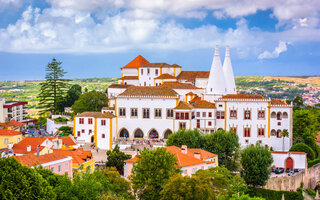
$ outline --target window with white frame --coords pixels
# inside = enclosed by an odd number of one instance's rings
[[[138,117],[138,109],[136,108],[131,108],[131,117]]]
[[[167,109],[167,118],[173,118],[173,109]]]
[[[155,111],[154,115],[156,115],[153,117],[157,118],[161,118],[162,114],[162,109],[160,108],[156,108]]]
[[[150,109],[146,108],[144,108],[143,111],[143,118],[148,119],[150,118]]]
[[[119,108],[119,116],[121,117],[125,117],[126,115],[126,108]]]

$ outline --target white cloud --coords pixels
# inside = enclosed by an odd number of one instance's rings
[[[23,3],[27,3],[22,1],[24,0],[0,0],[0,12],[5,11],[7,9],[16,9],[21,7]],[[27,2],[29,1],[27,0],[26,0]]]
[[[265,51],[263,53],[259,54],[258,59],[262,59],[275,58],[279,57],[280,54],[286,51],[287,51],[287,43],[283,41],[279,41],[279,43],[277,47],[275,48],[273,52]]]

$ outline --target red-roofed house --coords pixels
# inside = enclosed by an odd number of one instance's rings
[[[49,154],[43,155],[39,155],[29,154],[21,156],[15,156],[14,158],[23,165],[26,166],[33,168],[34,167],[41,166],[46,169],[48,169],[57,174],[62,175],[67,174],[71,178],[73,174],[72,171],[72,157],[59,154],[60,153],[51,153]]]
[[[9,145],[12,145],[17,143],[21,141],[23,136],[22,137],[22,133],[17,131],[6,129],[0,129],[0,149],[4,149],[9,147]]]
[[[182,175],[184,176],[188,175],[189,177],[197,171],[201,169],[205,170],[206,169],[218,166],[218,155],[205,151],[201,149],[188,149],[186,145],[183,145],[181,149],[175,146],[172,146],[166,147],[166,150],[174,155],[177,159],[177,163],[176,167],[180,168],[182,171]],[[129,177],[134,164],[138,159],[137,157],[134,157],[130,159],[125,161],[124,172],[125,179]]]

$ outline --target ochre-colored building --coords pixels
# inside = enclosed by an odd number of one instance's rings
[[[17,131],[6,129],[0,129],[0,149],[3,149],[8,148],[8,145],[13,145],[20,142],[22,139],[22,133]]]

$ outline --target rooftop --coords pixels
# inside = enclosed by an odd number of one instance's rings
[[[194,108],[193,106],[184,101],[180,101],[178,105],[178,107],[177,105],[174,109],[186,110],[190,110]]]
[[[49,163],[55,161],[61,160],[69,157],[56,153],[51,153],[49,154],[41,155],[37,156],[33,154],[29,154],[21,156],[14,156],[15,159],[23,165],[26,166],[31,167],[41,165],[47,163]]]
[[[228,94],[226,95],[219,99],[223,99],[245,99],[252,100],[250,99],[262,100],[266,100],[263,96],[256,94]]]
[[[130,85],[126,84],[128,85],[122,84],[113,84],[108,87],[109,88],[124,88],[124,89],[129,87],[133,85]]]
[[[155,67],[160,68],[160,67],[164,68],[168,68],[173,67],[173,66],[166,63],[147,63],[141,66],[142,67]],[[178,66],[177,64],[176,66]]]
[[[137,68],[141,66],[149,63],[150,62],[143,57],[144,56],[139,55],[125,66],[121,69],[126,68]]]
[[[285,101],[278,99],[272,99],[271,101],[271,105],[288,105]]]
[[[157,97],[175,97],[178,95],[175,91],[170,88],[166,87],[162,87],[144,86],[133,86],[131,87],[130,87],[122,93],[117,96],[119,97],[123,97],[134,96],[139,97],[143,96],[146,97],[150,96]]]
[[[178,75],[177,79],[181,79],[185,80],[190,81],[190,82],[195,80],[197,78],[209,78],[209,76],[210,72],[208,71],[180,71],[182,72]]]
[[[124,76],[118,79],[119,80],[138,80],[139,79],[138,76]]]
[[[163,74],[155,78],[156,79],[175,79],[177,78],[169,74],[164,73],[166,74]]]
[[[194,107],[197,108],[216,108],[215,104],[204,100],[199,100],[194,102]]]
[[[0,135],[5,136],[12,136],[21,135],[22,133],[21,132],[7,129],[0,129]]]
[[[53,149],[53,152],[66,156],[71,156],[73,159],[73,163],[76,164],[82,164],[90,160],[91,160],[92,156],[91,151],[84,151],[83,149],[79,148],[80,149],[72,150],[67,150]]]
[[[174,89],[201,89],[197,87],[190,83],[186,83],[174,82],[165,82],[161,85],[157,87],[168,87]]]
[[[99,112],[84,112],[75,116],[78,117],[87,117],[102,118],[113,118],[116,116],[112,114],[113,113],[107,112],[103,113]]]
[[[30,137],[26,137],[23,139],[18,143],[13,145],[13,149],[14,153],[21,154],[32,154],[37,152],[37,145],[41,145],[47,138]],[[29,151],[27,151],[27,146],[31,145],[31,150]],[[44,146],[40,146],[39,149],[40,151],[45,148]]]

